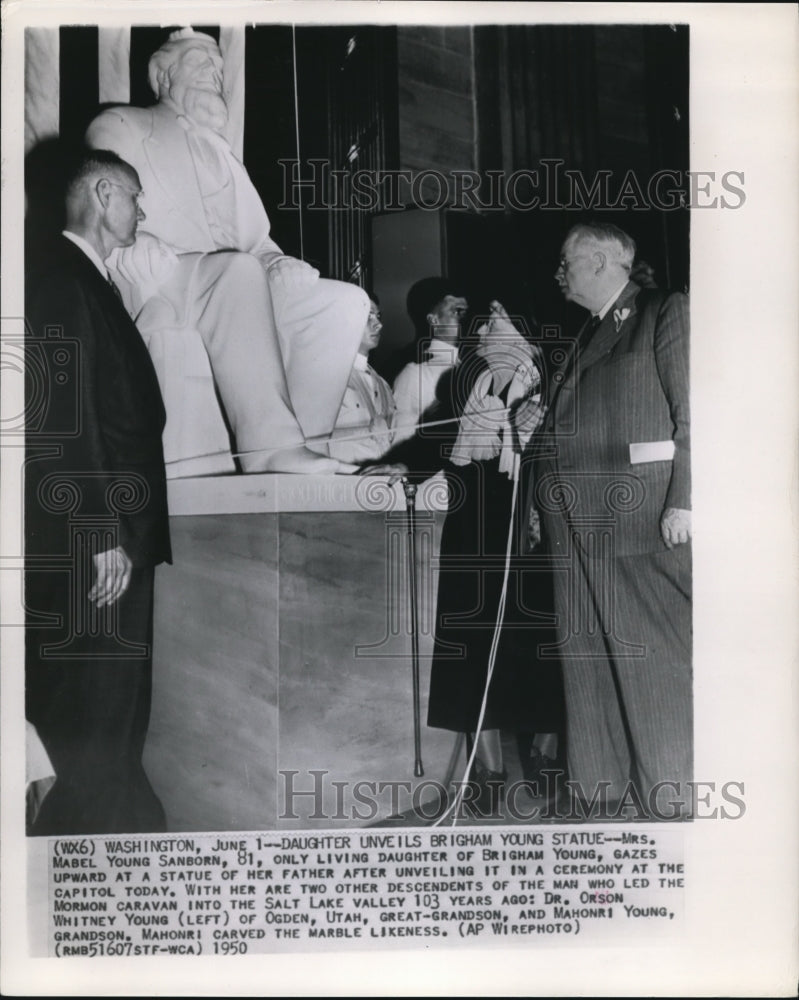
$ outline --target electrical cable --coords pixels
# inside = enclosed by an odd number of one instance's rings
[[[472,748],[459,789],[454,798],[445,811],[432,825],[438,826],[452,813],[452,827],[457,824],[458,812],[477,752],[478,740],[482,727],[486,711],[489,689],[495,665],[499,641],[504,620],[514,529],[519,482],[520,455],[515,453],[512,478],[513,484],[509,525],[506,546],[504,574],[497,612],[497,616],[488,659],[487,677]]]
[[[297,158],[297,170],[300,171],[301,160],[300,153],[299,110],[298,97],[298,85],[296,39],[296,26],[292,23],[292,40],[293,74],[294,105],[295,117],[295,131]],[[299,225],[300,259],[305,260],[304,249],[302,195],[300,195],[299,209]]]
[[[473,413],[466,412],[459,417],[448,418],[436,421],[422,421],[411,426],[400,428],[389,428],[385,430],[346,436],[336,436],[332,434],[315,436],[303,440],[302,445],[320,445],[332,442],[338,443],[353,442],[388,436],[396,433],[400,429],[411,435],[421,428],[427,429],[446,425],[458,422],[462,416],[483,415],[478,410]],[[230,455],[235,458],[254,454],[278,452],[286,450],[291,450],[301,445],[295,443],[277,448],[268,448],[231,452],[227,450],[221,450],[184,457],[167,461],[166,466],[183,462],[215,457]],[[508,407],[501,410],[492,411],[492,416],[496,418],[507,416],[510,411]],[[373,464],[380,464],[380,460],[376,459]]]

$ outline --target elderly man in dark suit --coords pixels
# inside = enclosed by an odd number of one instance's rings
[[[46,392],[44,416],[29,413],[26,472],[26,604],[29,612],[26,657],[26,711],[44,743],[56,773],[56,782],[44,801],[31,832],[38,835],[93,834],[165,830],[165,813],[142,768],[142,754],[150,711],[152,620],[154,566],[171,558],[161,435],[166,420],[159,387],[146,347],[110,281],[103,262],[114,248],[132,245],[143,214],[137,203],[141,190],[137,172],[113,153],[98,151],[82,158],[67,186],[67,226],[46,260],[37,260],[27,276],[28,376],[43,375]]]
[[[556,278],[565,297],[591,311],[573,354],[555,380],[538,443],[529,513],[533,524],[539,511],[545,540],[555,560],[555,596],[558,625],[557,653],[563,662],[567,711],[569,771],[577,797],[612,815],[619,805],[632,805],[633,813],[668,818],[686,814],[692,761],[690,480],[688,298],[641,287],[629,279],[636,249],[631,237],[613,225],[599,223],[573,227],[564,242]]]

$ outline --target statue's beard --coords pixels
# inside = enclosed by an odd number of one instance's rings
[[[199,88],[189,87],[182,93],[180,103],[185,115],[197,124],[218,131],[226,125],[228,120],[228,110],[224,98],[219,93]]]

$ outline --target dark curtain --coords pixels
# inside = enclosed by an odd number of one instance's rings
[[[507,178],[520,171],[538,171],[535,181],[524,177],[515,185],[516,202],[493,212],[503,270],[535,305],[535,311],[557,322],[574,322],[573,307],[564,307],[553,278],[563,237],[570,226],[594,215],[621,226],[637,240],[640,255],[654,267],[658,284],[673,288],[687,288],[689,270],[687,209],[663,210],[648,196],[647,185],[653,174],[662,169],[679,171],[683,187],[688,168],[688,27],[664,25],[497,25],[474,28],[478,163],[480,171],[500,170]],[[618,202],[625,180],[642,188],[646,205]],[[600,171],[607,172],[599,202],[592,206],[581,191],[589,191]],[[522,208],[537,194],[541,204],[529,210]]]

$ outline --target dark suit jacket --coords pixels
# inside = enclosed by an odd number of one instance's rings
[[[27,414],[26,507],[26,549],[29,556],[57,556],[69,553],[69,520],[85,518],[92,522],[107,515],[117,530],[117,538],[137,568],[171,561],[164,462],[161,437],[166,417],[157,378],[148,352],[134,324],[112,288],[82,250],[61,235],[46,258],[33,263],[26,278],[27,368],[30,401]]]
[[[681,293],[666,294],[656,290],[643,290],[630,281],[593,335],[582,355],[567,371],[538,436],[537,445],[551,454],[536,464],[537,505],[544,515],[555,513],[556,499],[572,504],[571,513],[574,517],[599,518],[611,515],[615,521],[615,555],[625,556],[665,550],[658,523],[665,507],[690,509],[689,332],[688,299]],[[632,464],[630,445],[674,441],[674,457]],[[558,499],[551,490],[557,482],[569,487]],[[630,310],[622,322],[614,320],[614,311]]]

